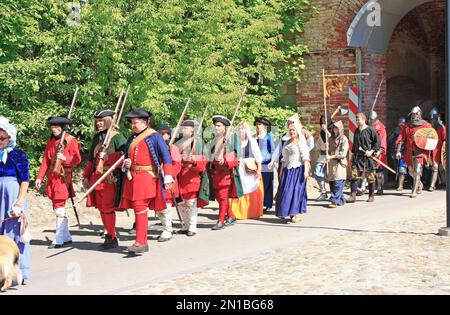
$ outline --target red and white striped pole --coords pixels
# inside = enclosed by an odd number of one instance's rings
[[[359,102],[358,91],[358,87],[354,86],[349,88],[349,139],[350,151],[351,151],[354,139],[354,135],[357,129],[356,116],[359,110]]]

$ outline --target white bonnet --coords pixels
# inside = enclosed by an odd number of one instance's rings
[[[3,116],[0,116],[0,129],[3,129],[10,137],[12,141],[16,142],[17,130],[17,129],[14,125],[9,122],[9,119]]]

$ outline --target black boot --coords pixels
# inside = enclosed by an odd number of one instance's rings
[[[374,202],[375,200],[374,195],[375,189],[375,185],[376,185],[374,181],[373,183],[369,183],[368,185],[369,189],[369,197],[367,201],[368,202]]]
[[[216,221],[218,222],[212,227],[212,230],[219,230],[225,228],[225,223],[220,221]]]
[[[350,197],[347,200],[348,203],[355,203],[356,201],[357,192],[358,186],[358,182],[356,181],[351,181],[351,193]]]
[[[116,236],[113,240],[111,237],[112,236],[107,235],[107,241],[105,238],[105,243],[101,245],[101,249],[103,250],[107,250],[111,249],[116,248],[119,246],[117,237]]]
[[[231,217],[228,217],[225,222],[225,226],[233,225],[236,221],[236,218],[235,217],[229,218]]]

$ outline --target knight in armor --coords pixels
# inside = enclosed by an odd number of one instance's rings
[[[419,148],[415,140],[415,134],[420,130],[426,128],[432,128],[431,124],[422,119],[422,112],[419,106],[415,106],[410,113],[410,121],[406,123],[399,135],[396,142],[396,159],[399,160],[402,158],[402,150],[404,145],[404,160],[408,167],[408,171],[413,180],[413,185],[410,197],[412,198],[416,198],[418,194],[422,194],[423,185],[421,178],[422,175],[424,162],[428,164],[429,161],[430,151]]]
[[[407,173],[408,166],[404,161],[403,159],[399,159],[401,160],[397,160],[398,185],[397,190],[398,191],[403,191],[404,184]],[[406,119],[403,117],[401,117],[398,122],[398,126],[395,129],[392,134],[392,138],[390,142],[392,145],[390,146],[392,154],[392,158],[395,159],[396,144],[395,146],[395,144],[402,130],[406,123]],[[405,152],[401,152],[402,154]]]
[[[437,108],[433,108],[430,113],[431,123],[433,127],[436,131],[438,135],[438,142],[436,147],[432,154],[432,172],[430,184],[429,191],[434,191],[436,188],[436,184],[440,173],[446,174],[443,172],[441,157],[442,151],[442,147],[446,139],[446,128],[442,120],[442,115],[438,112]]]

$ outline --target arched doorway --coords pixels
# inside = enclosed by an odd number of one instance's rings
[[[363,86],[366,109],[371,104],[377,89],[380,78],[384,78],[386,85],[377,105],[383,109],[383,114],[387,127],[392,130],[396,125],[399,118],[407,115],[411,108],[416,105],[420,105],[426,117],[433,106],[437,106],[442,111],[444,110],[445,90],[445,0],[371,0],[364,5],[353,21],[347,33],[349,46],[361,48],[365,54],[364,63],[365,69],[375,75],[365,80]],[[374,13],[374,8],[381,10],[380,17],[380,25],[369,26],[370,15]]]
[[[445,0],[425,3],[417,7],[404,16],[396,26],[390,40],[386,55],[386,62],[385,77],[387,81],[386,104],[387,114],[386,121],[388,128],[394,128],[399,118],[406,116],[412,107],[417,105],[421,107],[426,118],[434,105],[444,112],[445,92],[445,41]]]

